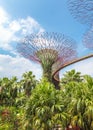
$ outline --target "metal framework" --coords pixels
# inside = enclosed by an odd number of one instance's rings
[[[71,61],[72,60],[76,59],[77,55],[76,48],[76,42],[74,40],[67,36],[63,34],[53,33],[55,32],[50,33],[44,32],[45,33],[36,34],[32,34],[27,36],[20,41],[20,43],[18,43],[17,48],[18,52],[24,57],[30,60],[35,61],[41,64],[41,65],[43,69],[43,75],[48,78],[48,80],[52,79],[53,82],[56,82],[52,78],[53,71],[58,67],[67,63]],[[54,64],[58,65],[57,67],[53,66]]]
[[[93,0],[68,0],[68,7],[73,17],[75,18],[80,22],[84,24],[88,24],[89,25],[93,24]]]
[[[93,25],[84,35],[83,39],[83,43],[86,47],[87,48],[93,50]]]
[[[58,74],[60,70],[68,66],[73,64],[87,59],[93,57],[93,54],[92,54],[79,58],[76,59],[71,61],[72,62],[68,62],[68,63],[61,66],[54,71],[52,75],[53,75],[54,79],[57,81],[59,81]]]

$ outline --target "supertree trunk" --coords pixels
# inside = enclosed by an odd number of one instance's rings
[[[57,72],[57,74],[56,74],[56,79],[54,77],[52,77],[52,81],[55,86],[56,89],[60,89],[59,82],[60,80],[59,80],[59,72]],[[56,80],[57,79],[57,80]]]

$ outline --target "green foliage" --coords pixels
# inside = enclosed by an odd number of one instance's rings
[[[83,78],[84,77],[82,77],[80,72],[76,72],[74,69],[70,71],[68,71],[62,76],[64,76],[61,80],[60,84],[61,86],[66,84],[72,81],[73,82],[82,82]]]
[[[8,79],[7,77],[3,77],[5,78],[1,79],[0,86],[0,104],[3,105],[7,106],[11,106],[15,104],[15,99],[17,96],[17,78],[15,77],[10,78],[12,79]]]
[[[6,77],[0,79],[0,130],[50,130],[53,128],[57,127],[59,125],[64,129],[68,123],[71,123],[74,127],[77,123],[82,129],[87,130],[93,130],[93,79],[91,76],[87,75],[81,76],[80,72],[75,72],[75,70],[70,71],[65,73],[62,79],[61,80],[60,84],[61,86],[61,90],[56,90],[52,83],[50,82],[49,81],[47,77],[43,79],[39,82],[36,81],[35,76],[31,73],[33,72],[27,72],[23,74],[22,78],[19,82],[15,76],[10,79]]]
[[[17,117],[17,109],[14,107],[1,107],[0,110],[0,130],[18,130],[19,125],[19,121]]]
[[[29,97],[33,88],[34,90],[35,84],[36,86],[36,81],[35,76],[31,73],[33,72],[27,72],[23,74],[23,78],[18,82],[16,77],[13,77],[10,79],[6,77],[5,77],[1,79],[0,80],[0,130],[18,130],[22,129],[22,123],[24,111],[24,107],[28,99],[28,95]],[[2,113],[6,113],[4,114],[2,116]],[[29,95],[28,93],[29,91]]]
[[[44,79],[36,86],[36,87],[32,92],[32,94],[29,101],[28,102],[26,108],[26,116],[25,114],[26,119],[24,120],[29,120],[27,121],[31,122],[31,128],[38,130],[38,129],[46,130],[53,129],[51,128],[55,125],[53,124],[61,123],[62,121],[65,117],[65,113],[63,111],[64,106],[62,102],[62,99],[61,92],[55,89],[53,85],[49,82]],[[26,127],[28,127],[27,125]],[[30,130],[29,128],[28,130]]]
[[[82,129],[87,130],[92,130],[93,128],[93,78],[87,75],[86,74],[83,78],[83,80],[79,82],[71,80],[71,81],[70,81],[68,76],[68,79],[69,83],[68,81],[65,85],[64,83],[64,87],[62,87],[62,91],[63,89],[64,94],[63,94],[65,98],[64,100],[64,104],[66,104],[65,107],[66,108],[65,111],[69,116],[68,122],[71,122],[73,126],[74,125],[77,123]],[[68,73],[67,75],[66,73],[66,78],[64,76],[63,80],[67,78]],[[71,79],[71,75],[70,74],[70,79]]]
[[[30,96],[31,94],[32,89],[34,89],[36,85],[37,82],[34,75],[33,75],[31,71],[27,72],[22,75],[23,79],[21,80],[21,84],[23,87],[24,91],[27,96]]]

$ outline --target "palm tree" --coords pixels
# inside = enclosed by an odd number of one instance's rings
[[[64,74],[62,79],[61,80],[60,85],[63,85],[69,82],[73,81],[77,82],[81,82],[83,79],[83,77],[82,77],[80,72],[76,72],[74,69],[70,71],[68,71]]]
[[[26,95],[29,96],[31,95],[31,92],[34,87],[35,89],[36,83],[37,82],[35,78],[35,77],[32,73],[31,71],[27,72],[26,72],[22,75],[23,79],[22,78],[21,83],[25,92]]]
[[[6,77],[4,77],[1,81],[0,85],[1,91],[0,95],[0,99],[1,103],[0,101],[1,105],[8,105],[9,103],[10,95],[9,94],[10,80]]]

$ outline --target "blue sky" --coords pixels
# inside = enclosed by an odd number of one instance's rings
[[[19,79],[21,77],[22,73],[23,73],[30,70],[34,72],[32,73],[35,74],[37,79],[39,79],[42,74],[42,70],[40,65],[27,60],[22,57],[20,57],[18,53],[16,51],[16,43],[23,37],[28,34],[32,33],[43,32],[41,31],[54,32],[63,33],[73,38],[77,42],[78,46],[78,51],[80,56],[90,53],[92,52],[90,51],[82,45],[82,41],[83,35],[86,31],[88,28],[88,26],[83,25],[76,21],[71,15],[68,9],[67,4],[67,0],[0,0],[0,77],[8,76],[9,77],[16,75]],[[92,66],[93,62],[93,58],[87,60],[73,65],[69,67],[67,67],[60,72],[60,76],[61,75],[66,71],[74,68],[78,71],[81,71],[82,74],[89,74],[93,75]]]

